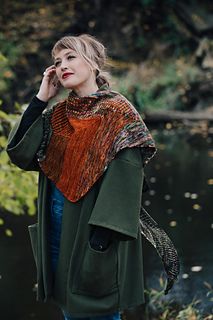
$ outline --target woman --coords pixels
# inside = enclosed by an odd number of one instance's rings
[[[94,36],[83,34],[78,36],[66,36],[59,40],[52,49],[53,64],[45,70],[39,91],[10,134],[7,150],[12,162],[24,170],[37,170],[39,174],[38,201],[38,223],[29,227],[33,250],[37,268],[37,299],[41,301],[51,300],[57,303],[63,311],[65,319],[116,320],[120,319],[119,311],[144,303],[143,262],[140,226],[141,200],[144,176],[143,169],[156,152],[155,144],[147,128],[137,111],[124,96],[110,88],[106,72],[103,71],[106,63],[106,49]],[[45,110],[50,100],[57,95],[60,85],[69,91],[68,97],[50,108]],[[149,224],[142,224],[142,228],[146,228]],[[177,274],[170,276],[175,278]]]

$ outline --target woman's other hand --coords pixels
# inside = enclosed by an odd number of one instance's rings
[[[57,95],[58,92],[61,85],[56,75],[55,68],[55,67],[56,66],[52,65],[46,69],[43,74],[43,77],[38,94],[37,93],[36,97],[45,102],[47,102],[52,98]]]

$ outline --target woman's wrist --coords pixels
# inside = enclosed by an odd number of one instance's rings
[[[46,102],[38,98],[39,97],[35,95],[32,99],[32,100],[29,106],[32,106],[36,108],[40,107],[41,109],[45,109],[47,107],[48,103],[48,101]]]
[[[44,96],[42,93],[38,92],[36,96],[38,99],[44,102],[48,102],[49,98],[48,100],[48,97]]]

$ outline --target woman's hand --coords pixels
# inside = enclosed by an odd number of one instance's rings
[[[61,85],[56,75],[55,67],[56,66],[52,65],[51,66],[47,68],[43,74],[43,77],[38,94],[37,93],[36,97],[45,102],[47,102],[52,98],[57,95],[58,92]]]

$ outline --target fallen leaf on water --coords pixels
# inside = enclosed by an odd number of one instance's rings
[[[208,185],[213,185],[213,177],[212,179],[208,179],[207,182]]]
[[[201,206],[199,204],[195,204],[192,206],[194,210],[201,210]]]
[[[166,123],[165,128],[169,130],[170,129],[172,128],[172,124],[170,123]]]
[[[151,195],[155,195],[155,190],[150,190],[149,193]]]
[[[209,315],[204,318],[202,319],[205,320],[213,320],[213,315]],[[211,303],[213,300],[211,299],[210,299]]]
[[[144,203],[145,206],[148,206],[152,203],[148,200],[146,200]]]
[[[175,227],[177,224],[177,223],[174,219],[172,222],[171,220],[169,224],[171,227]]]
[[[191,199],[197,199],[198,197],[199,196],[195,193],[192,193],[191,195]]]
[[[168,194],[167,193],[164,197],[165,200],[170,200],[171,198],[172,197]]]
[[[203,283],[208,289],[213,290],[213,288],[211,284],[206,281],[203,282]]]
[[[197,272],[201,271],[203,267],[201,266],[192,266],[191,269],[191,271],[196,272]]]
[[[190,192],[185,192],[184,195],[185,198],[190,198],[191,194]]]
[[[8,229],[6,229],[5,232],[8,237],[12,237],[13,233],[12,230]]]
[[[209,150],[211,151],[208,151],[208,155],[209,157],[213,157],[213,150]]]
[[[4,221],[1,217],[0,219],[0,225],[3,225],[4,223]]]

